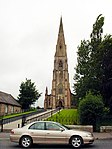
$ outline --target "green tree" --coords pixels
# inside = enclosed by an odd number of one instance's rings
[[[101,87],[100,83],[101,84],[102,64],[101,49],[100,51],[102,44],[102,39],[103,27],[102,29],[104,22],[104,17],[103,17],[100,15],[99,15],[96,20],[96,21],[93,25],[93,29],[91,34],[90,36],[90,40],[85,40],[81,41],[81,45],[78,48],[78,53],[77,51],[78,56],[77,61],[78,63],[76,67],[76,73],[74,79],[75,81],[74,86],[74,90],[78,99],[83,98],[90,89],[95,95],[96,95],[100,93]]]
[[[90,36],[90,40],[82,40],[80,46],[78,46],[78,50],[77,54],[78,56],[77,61],[78,63],[76,67],[76,73],[74,79],[75,83],[74,84],[74,91],[78,99],[82,99],[90,89],[94,95],[96,95],[101,94],[103,98],[104,103],[106,107],[109,107],[111,115],[112,113],[112,37],[111,35],[107,35],[103,37],[102,36],[103,33],[104,17],[101,16],[103,15],[99,15],[96,20],[96,21],[93,25],[93,29],[91,34]]]
[[[37,91],[39,90],[36,90],[36,88],[35,83],[32,83],[30,78],[29,81],[27,78],[26,81],[21,83],[20,88],[19,92],[20,91],[19,97],[18,95],[19,102],[22,106],[22,109],[26,109],[24,110],[31,108],[29,107],[37,101],[35,100],[39,100],[38,99],[41,95],[42,94]]]
[[[81,44],[78,48],[77,56],[78,55],[77,61],[78,63],[76,67],[76,73],[74,79],[75,81],[74,86],[74,90],[76,94],[76,97],[79,99],[85,96],[86,94],[86,93],[88,86],[86,86],[90,83],[88,83],[89,79],[88,80],[90,71],[89,58],[90,60],[89,53],[90,53],[89,50],[89,43],[90,45],[89,41],[87,41],[83,40],[82,42],[81,40]]]
[[[82,99],[79,104],[78,110],[79,116],[79,120],[80,124],[87,125],[93,125],[94,129],[95,131],[96,129],[96,127],[100,120],[103,114],[104,106],[102,99],[103,98],[99,95],[96,96],[94,95],[90,92],[85,96],[86,97]]]
[[[106,35],[102,43],[102,67],[103,71],[102,76],[102,90],[101,92],[104,99],[104,102],[107,108],[108,106],[110,110],[111,115],[112,113],[112,36],[110,35]]]
[[[104,17],[101,16],[103,15],[99,15],[96,20],[95,24],[93,24],[93,30],[90,37],[91,37],[90,40],[90,49],[91,47],[90,54],[90,64],[89,62],[90,66],[90,82],[92,82],[92,92],[96,94],[99,94],[99,91],[101,94],[101,87],[102,75],[103,71],[102,66],[102,59],[103,55],[102,50],[102,43],[103,39],[102,35],[103,33]]]

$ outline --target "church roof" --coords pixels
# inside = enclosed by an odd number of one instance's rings
[[[10,94],[6,93],[0,91],[0,103],[8,104],[11,105],[21,107],[21,105],[15,100],[17,99],[13,99],[15,98]]]

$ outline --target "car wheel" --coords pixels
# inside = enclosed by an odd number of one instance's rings
[[[70,145],[71,143],[72,147],[77,148],[81,147],[81,146],[83,142],[82,138],[79,136],[74,136],[71,138]]]
[[[29,148],[32,144],[32,138],[28,136],[23,136],[20,141],[20,145],[25,148]]]

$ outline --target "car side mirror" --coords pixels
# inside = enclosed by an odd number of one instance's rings
[[[60,128],[60,131],[63,132],[65,130],[62,128]]]

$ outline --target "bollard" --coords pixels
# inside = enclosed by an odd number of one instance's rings
[[[25,126],[26,120],[26,116],[24,114],[22,117],[22,127]]]
[[[18,124],[18,128],[20,128],[20,124]]]
[[[3,117],[0,122],[1,128],[1,132],[3,132]]]

